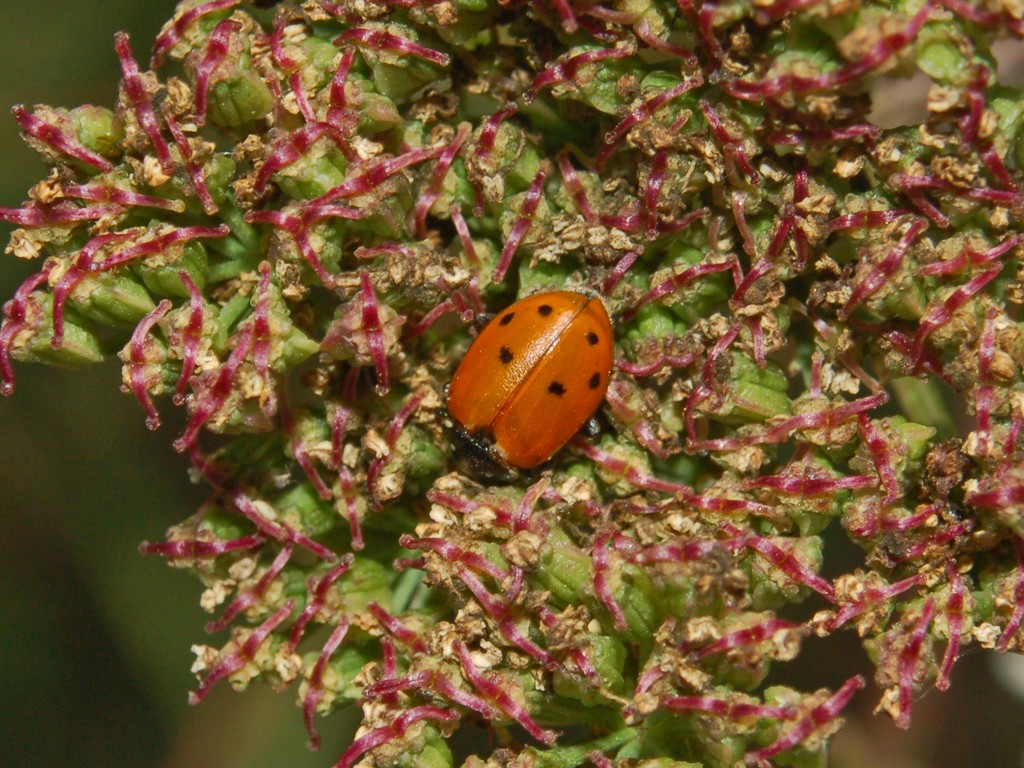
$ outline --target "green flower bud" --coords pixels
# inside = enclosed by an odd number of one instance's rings
[[[331,40],[311,34],[300,41],[297,47],[305,58],[303,70],[304,81],[308,79],[307,89],[318,89],[329,85],[331,80],[330,74],[335,66],[338,53],[338,49]]]
[[[218,80],[212,83],[209,90],[207,115],[211,123],[224,128],[238,129],[262,119],[274,109],[274,98],[266,84],[258,74],[249,69],[239,67],[230,78]]]
[[[915,62],[923,72],[935,81],[955,85],[965,85],[971,76],[971,60],[965,56],[965,52],[973,47],[967,36],[946,25],[938,24],[928,24],[923,29],[917,41]]]
[[[403,125],[404,121],[394,101],[389,97],[377,92],[374,82],[364,75],[353,70],[348,77],[349,89],[355,92],[353,102],[358,108],[358,119],[357,128],[361,134],[373,136]]]
[[[603,706],[611,702],[608,694],[621,694],[625,685],[623,673],[627,657],[626,646],[617,638],[605,635],[587,634],[581,644],[589,660],[594,667],[601,682],[600,688],[596,688],[587,681],[558,674],[554,678],[554,691],[559,696],[577,700],[587,707]]]
[[[320,498],[311,481],[303,481],[286,491],[274,500],[279,515],[293,527],[313,537],[329,532],[337,526],[336,512],[330,502]]]
[[[686,282],[678,289],[664,296],[663,300],[658,302],[667,307],[686,324],[683,329],[695,326],[700,320],[708,317],[728,299],[730,293],[728,272],[707,274]],[[678,243],[670,245],[664,259],[669,266],[665,269],[656,271],[651,275],[650,284],[651,289],[685,274],[687,270],[705,262],[705,255],[701,250],[685,244]]]
[[[122,127],[111,110],[101,107],[90,105],[86,105],[73,109],[70,114],[78,139],[86,148],[103,156],[115,158],[120,156],[122,150],[120,145],[123,138]]]
[[[219,205],[223,205],[232,199],[230,184],[236,175],[237,165],[229,155],[214,153],[209,158],[203,168],[205,181],[208,189],[215,202]],[[237,229],[234,222],[232,222],[232,230]]]
[[[286,373],[316,353],[321,347],[294,324],[291,312],[277,285],[272,282],[269,288],[269,312],[268,317],[270,328],[271,347],[270,356],[270,366],[273,371],[280,373]],[[256,304],[258,297],[254,294],[251,303]]]
[[[248,315],[251,309],[251,296],[241,293],[237,293],[221,306],[216,319],[216,333],[212,340],[212,345],[218,356],[223,356],[227,349],[227,341],[229,337],[235,330],[236,324],[244,317]]]
[[[379,24],[370,23],[363,28],[369,31],[368,37],[373,43],[362,48],[377,92],[397,102],[406,101],[417,91],[441,77],[441,68],[428,58],[429,53],[398,50],[397,47],[409,44],[433,50],[433,45],[414,27],[399,23]],[[377,33],[393,36],[405,41],[401,43],[378,41]]]
[[[536,575],[545,589],[550,590],[554,599],[561,605],[575,604],[583,596],[591,592],[593,581],[593,562],[586,554],[579,550],[562,530],[556,528],[551,531],[542,550]]]
[[[652,570],[627,565],[623,565],[619,574],[621,582],[616,588],[613,570],[612,577],[613,599],[620,608],[626,621],[626,627],[622,634],[623,638],[631,642],[648,642],[665,617],[658,599],[659,585]]]
[[[529,748],[523,753],[523,765],[538,768],[572,768],[585,765],[594,752],[616,754],[629,758],[628,751],[636,744],[637,730],[632,728],[618,728],[611,733],[587,743],[575,745],[559,746],[544,750]],[[696,764],[682,763],[673,761],[669,764],[674,768],[700,768]],[[638,764],[643,766],[650,760]],[[468,761],[465,768],[470,768]]]
[[[407,429],[410,441],[410,447],[406,456],[405,467],[407,492],[414,496],[418,496],[427,489],[439,472],[444,468],[447,458],[444,451],[426,431],[412,424]]]
[[[366,611],[368,605],[375,602],[387,608],[391,607],[393,599],[393,570],[390,563],[386,565],[367,557],[356,557],[350,568],[339,581],[339,590],[343,597],[344,609],[349,613],[361,613]]]
[[[731,366],[725,396],[721,402],[701,403],[700,410],[709,412],[713,419],[727,423],[760,422],[774,417],[792,414],[790,402],[787,393],[788,382],[783,373],[770,363],[762,370],[750,357],[735,351],[731,356]]]
[[[291,198],[298,200],[310,199],[321,196],[344,181],[346,177],[347,160],[328,137],[324,137],[307,153],[294,163],[289,164],[272,175],[272,180]]]
[[[653,341],[680,337],[686,330],[686,325],[679,321],[677,313],[671,309],[660,304],[651,303],[641,308],[626,328],[625,339],[636,346],[647,345]]]
[[[396,755],[392,764],[399,768],[450,768],[453,764],[453,756],[446,740],[434,726],[427,724],[422,727],[414,726],[402,741],[402,750]],[[414,734],[410,739],[410,732]]]
[[[796,582],[789,576],[759,555],[749,554],[743,558],[750,573],[751,585],[752,609],[758,611],[777,609],[790,602],[797,602],[805,598],[809,592],[808,588]],[[789,555],[809,570],[815,573],[820,571],[823,560],[822,539],[816,536],[790,537],[779,540]]]
[[[447,43],[471,52],[486,47],[493,43],[492,21],[496,14],[497,5],[486,0],[457,0],[458,13],[454,23],[440,24],[434,30]]]
[[[324,686],[330,695],[321,700],[322,710],[320,706],[317,710],[324,714],[331,709],[331,705],[341,698],[341,703],[356,702],[362,697],[363,686],[357,683],[357,678],[374,658],[373,648],[359,644],[346,644],[334,654],[328,667],[329,672],[324,675]],[[311,653],[303,659],[310,669],[320,655]],[[303,686],[299,688],[299,699],[304,697],[306,690]]]
[[[205,288],[208,265],[206,250],[199,241],[190,241],[174,253],[159,254],[161,258],[149,258],[138,265],[137,271],[147,289],[158,296],[178,297],[185,298],[190,296],[189,290],[183,282],[179,273],[184,271],[200,292]]]
[[[50,294],[34,293],[28,305],[27,326],[14,337],[11,347],[11,355],[18,361],[43,363],[64,367],[78,367],[98,363],[105,359],[101,341],[87,320],[68,306],[63,313],[63,341],[57,349],[52,346],[53,332],[53,299]]]
[[[635,76],[635,62],[629,58],[617,59],[606,58],[580,67],[574,79],[565,84],[556,84],[552,90],[552,95],[557,97],[565,93],[583,100],[592,107],[605,114],[614,116],[622,113],[628,104],[624,102],[618,85],[622,78]],[[594,45],[582,45],[568,50],[564,56],[570,58],[598,48]]]
[[[468,181],[481,192],[485,201],[505,217],[511,211],[518,211],[510,199],[514,194],[525,191],[531,184],[540,166],[540,157],[536,148],[527,138],[522,130],[509,121],[503,121],[494,136],[492,148],[487,153],[472,151],[465,156]],[[469,143],[470,145],[479,140],[479,131]]]
[[[91,273],[85,276],[71,292],[68,303],[84,317],[105,325],[132,326],[155,308],[155,304],[144,286],[137,281],[129,272],[123,271]]]

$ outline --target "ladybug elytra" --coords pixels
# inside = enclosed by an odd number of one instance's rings
[[[507,468],[529,469],[544,463],[578,432],[600,406],[607,388],[613,360],[613,333],[607,312],[601,299],[573,291],[556,291],[529,296],[504,309],[479,333],[456,371],[448,392],[448,411],[455,424],[458,440],[486,453],[488,458]]]

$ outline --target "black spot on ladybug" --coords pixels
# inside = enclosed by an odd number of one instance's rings
[[[591,331],[587,333],[587,341],[589,345],[594,346],[598,345],[599,339],[598,335],[595,332]]]
[[[541,316],[545,317],[551,314],[553,310],[552,306],[547,304],[543,304],[538,307],[538,312]]]
[[[588,382],[589,389],[597,389],[599,386],[601,381],[601,377],[599,373],[594,373],[590,378]]]
[[[508,325],[512,320],[516,312],[508,312],[499,319],[499,325],[504,326]]]
[[[563,384],[557,381],[554,381],[549,384],[548,388],[548,392],[555,395],[560,397],[565,394],[566,390]]]
[[[512,351],[508,347],[502,346],[499,351],[499,359],[503,364],[507,364],[511,363],[514,358]]]

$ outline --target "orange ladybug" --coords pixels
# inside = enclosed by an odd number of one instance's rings
[[[613,360],[613,332],[607,312],[601,299],[572,291],[556,291],[529,296],[504,309],[480,332],[456,371],[448,391],[448,412],[455,424],[455,441],[505,468],[529,469],[542,464],[570,440],[599,408],[607,388]]]

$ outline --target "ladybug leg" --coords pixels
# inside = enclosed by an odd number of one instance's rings
[[[485,312],[475,315],[471,323],[471,327],[478,333],[494,319],[496,313],[490,312]]]
[[[496,456],[489,436],[478,433],[471,433],[460,425],[451,421],[447,426],[446,432],[452,449],[450,452],[459,471],[481,482],[510,482],[518,476],[517,471],[504,465]]]
[[[580,430],[583,435],[589,438],[596,438],[601,433],[601,425],[596,415],[589,418],[583,425]]]

